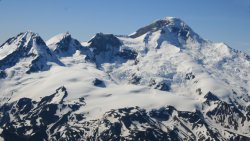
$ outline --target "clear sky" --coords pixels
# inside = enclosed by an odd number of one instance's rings
[[[218,42],[224,42],[234,48],[248,52],[250,55],[250,0],[0,0],[0,44],[10,37],[16,35],[20,32],[30,30],[39,34],[42,38],[46,40],[59,33],[70,31],[73,37],[81,41],[87,40],[96,33],[100,32],[118,34],[129,34],[135,31],[139,28],[148,24],[158,19],[168,16],[178,17],[184,20],[196,32],[204,38],[207,39]]]

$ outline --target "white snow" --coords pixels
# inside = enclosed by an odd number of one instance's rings
[[[6,45],[0,48],[0,60],[1,60],[7,56],[8,55],[14,52],[17,48],[17,46],[15,45],[8,46],[8,48]]]
[[[46,44],[49,45],[47,46],[54,45],[59,41],[66,37],[67,36],[71,35],[67,32],[68,33],[61,33],[53,37],[47,41],[46,40]],[[55,48],[52,48],[53,51]]]
[[[0,130],[0,134],[2,134],[3,129],[1,127]]]
[[[142,52],[139,63],[136,67],[129,62],[123,64],[117,68],[115,67],[108,71],[111,71],[110,76],[103,70],[97,70],[94,64],[87,63],[82,59],[86,56],[78,53],[74,54],[74,56],[62,58],[61,61],[67,66],[61,66],[55,65],[48,71],[30,74],[16,75],[8,80],[1,80],[0,89],[9,88],[3,92],[3,95],[7,95],[14,91],[11,101],[15,101],[22,97],[28,97],[37,100],[43,97],[54,93],[56,89],[62,86],[66,86],[69,95],[65,100],[70,101],[80,97],[85,97],[87,105],[79,110],[78,112],[90,113],[89,114],[88,118],[93,119],[97,118],[107,111],[111,109],[133,106],[139,106],[148,109],[164,106],[171,105],[175,107],[179,110],[190,111],[200,108],[200,104],[203,100],[202,98],[209,90],[217,94],[217,96],[226,100],[231,93],[230,87],[222,81],[212,77],[202,65],[197,63],[193,56],[190,56],[188,50],[183,50],[166,42],[162,42],[160,49],[155,49],[153,44],[148,45],[149,50],[147,54]],[[160,81],[164,79],[172,81],[171,92],[166,92],[153,89],[147,86],[151,78],[155,78],[156,81]],[[131,47],[136,50],[138,45],[144,48],[143,41],[136,39],[120,38],[125,44],[125,46]],[[141,85],[137,86],[128,83],[129,76],[133,73],[139,73],[143,78]],[[107,87],[105,88],[101,88],[93,86],[92,81],[96,78],[102,79],[106,83]],[[190,84],[184,80],[185,74],[191,72],[192,72],[197,76]],[[199,96],[195,92],[198,87],[202,89],[203,95]],[[193,81],[199,81],[196,83]],[[220,50],[218,51],[225,52]]]
[[[85,42],[81,42],[81,45],[84,46],[89,46],[91,44],[86,41]]]
[[[243,55],[235,52],[224,43],[214,43],[207,41],[201,43],[190,38],[185,43],[179,37],[173,35],[170,31],[169,27],[165,27],[166,33],[163,34],[157,31],[151,34],[147,33],[139,37],[134,39],[127,37],[118,37],[123,43],[123,47],[130,48],[138,52],[137,65],[133,61],[129,61],[122,64],[103,64],[102,69],[97,69],[95,65],[84,60],[86,56],[77,51],[73,56],[61,58],[59,59],[66,66],[60,66],[53,64],[49,71],[27,74],[24,73],[23,68],[28,66],[24,59],[22,63],[18,64],[14,67],[7,70],[8,78],[4,80],[0,78],[1,101],[11,97],[10,102],[23,97],[28,97],[38,101],[42,97],[53,94],[58,87],[65,86],[69,95],[65,100],[69,102],[81,97],[85,98],[86,105],[76,112],[88,114],[87,119],[96,119],[111,109],[135,106],[139,106],[148,110],[165,106],[170,105],[181,111],[194,111],[201,108],[201,104],[204,100],[204,96],[210,91],[223,100],[229,102],[229,98],[234,98],[233,90],[237,93],[239,97],[249,93],[250,89],[250,62],[245,59]],[[157,90],[149,86],[152,79],[157,83],[162,81],[171,83],[171,89],[169,92]],[[92,81],[96,78],[103,80],[106,84],[106,88],[94,87]],[[46,42],[48,45],[52,46],[64,37],[66,34],[61,34]],[[130,79],[133,74],[141,77],[140,85],[133,85],[129,83]],[[15,48],[7,50],[5,47],[0,50],[0,58],[2,58],[7,54],[12,52]],[[186,74],[192,72],[196,77],[192,80],[185,80]],[[170,17],[165,19],[177,22],[179,21]],[[241,101],[242,105],[250,105],[247,102]],[[197,94],[197,89],[201,89],[202,94]],[[83,41],[82,45],[86,46],[89,44]],[[184,46],[177,46],[180,42]],[[181,27],[184,23],[180,22]],[[56,100],[51,102],[57,102]]]

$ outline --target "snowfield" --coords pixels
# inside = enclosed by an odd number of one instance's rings
[[[84,115],[83,119],[66,123],[76,128],[76,132],[83,130],[81,124],[92,125],[85,136],[78,136],[87,140],[93,135],[100,140],[105,140],[101,133],[112,128],[105,128],[111,123],[122,122],[122,117],[135,114],[149,120],[143,121],[136,121],[128,128],[125,121],[121,126],[121,136],[128,140],[139,139],[139,135],[135,137],[129,137],[132,131],[146,131],[146,127],[159,130],[167,135],[155,135],[174,140],[171,131],[178,127],[179,132],[175,131],[178,136],[184,140],[212,139],[227,140],[238,140],[250,139],[250,113],[249,109],[250,101],[250,57],[245,53],[235,50],[223,43],[215,43],[203,39],[197,34],[185,23],[178,18],[168,17],[141,28],[129,36],[117,36],[99,33],[88,42],[79,42],[68,33],[60,34],[43,43],[38,35],[31,32],[22,33],[3,44],[0,48],[0,107],[16,102],[23,98],[32,99],[35,103],[33,107],[39,108],[43,104],[35,104],[54,94],[52,99],[48,100],[48,104],[58,104],[56,115],[60,117],[69,113],[76,115]],[[0,117],[0,125],[5,128],[12,121],[18,122],[16,115],[12,115],[9,122],[4,123],[4,111]],[[57,130],[64,139],[72,139],[66,131],[67,127],[62,126]],[[49,137],[43,140],[58,140],[54,133],[47,132]],[[69,105],[80,104],[83,97],[85,103],[76,110]],[[166,120],[157,120],[161,114],[171,116]],[[48,130],[55,129],[56,122],[48,124]],[[203,117],[198,118],[197,125],[192,122],[200,112]],[[36,135],[35,129],[27,131],[27,135]],[[39,117],[40,121],[36,121],[37,125],[46,124],[40,122],[43,118]],[[98,133],[94,133],[95,126],[99,128]],[[110,134],[109,138],[120,140],[116,138]],[[101,125],[106,121],[111,121],[105,125]],[[69,108],[63,109],[65,103]],[[121,114],[121,118],[116,120],[117,116]],[[96,122],[85,124],[85,122],[96,121]],[[130,107],[140,107],[129,110]],[[187,114],[180,112],[186,110]],[[145,113],[139,109],[145,109]],[[14,130],[22,126],[18,125]],[[150,137],[143,139],[154,139]],[[164,111],[163,107],[168,107]],[[23,134],[17,132],[17,135]],[[159,125],[154,122],[158,121]]]

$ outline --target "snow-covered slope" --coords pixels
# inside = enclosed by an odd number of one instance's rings
[[[128,36],[117,36],[110,34],[98,33],[89,41],[81,45],[78,41],[72,38],[70,34],[60,34],[47,41],[50,50],[47,63],[52,63],[47,70],[29,74],[13,73],[10,78],[10,70],[23,70],[25,65],[21,66],[17,69],[18,63],[24,64],[26,56],[18,57],[23,59],[17,63],[7,67],[0,66],[0,95],[0,117],[1,137],[10,140],[113,140],[245,140],[250,140],[250,98],[249,94],[250,88],[250,58],[247,54],[233,49],[223,43],[216,43],[205,40],[196,33],[184,22],[180,18],[166,17],[140,29]],[[25,36],[29,37],[31,33],[26,33],[10,39],[0,49],[0,56],[1,60],[14,53],[19,47],[14,45]],[[38,49],[36,54],[45,56]],[[55,65],[51,62],[60,62]],[[47,51],[46,45],[42,44]]]
[[[0,47],[0,69],[3,71],[7,71],[9,75],[13,75],[13,73],[20,73],[17,71],[24,71],[27,73],[31,73],[33,72],[49,70],[50,66],[52,66],[48,63],[53,63],[61,65],[60,61],[56,58],[56,57],[49,49],[39,35],[31,32],[23,32],[25,33],[21,33],[15,37],[13,37],[8,40],[3,44]]]
[[[55,36],[48,40],[46,43],[51,50],[59,57],[65,57],[72,56],[77,50],[81,50],[82,48],[80,42],[75,39],[74,40],[68,32],[66,33],[62,33]]]

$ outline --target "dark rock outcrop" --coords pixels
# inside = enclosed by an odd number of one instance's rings
[[[93,82],[93,85],[98,87],[102,87],[103,88],[107,86],[105,84],[104,81],[101,80],[96,78]]]
[[[74,111],[76,111],[81,107],[85,105],[84,99],[80,98],[81,99],[75,100],[72,104],[66,102],[65,99],[68,95],[67,91],[65,87],[59,87],[55,93],[49,96],[44,97],[39,101],[34,101],[28,98],[21,98],[16,102],[3,104],[0,108],[0,126],[4,131],[0,134],[5,140],[16,141],[18,140],[23,141],[36,141],[53,140],[57,140],[61,138],[58,132],[61,128],[69,127],[65,129],[65,133],[73,131],[75,127],[70,128],[70,122],[75,123],[79,122],[84,119],[84,114],[75,114]],[[74,132],[68,135],[74,137]]]

